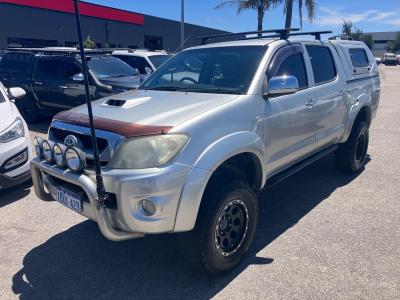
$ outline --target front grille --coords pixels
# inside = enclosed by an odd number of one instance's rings
[[[87,152],[93,153],[92,143],[91,136],[73,132],[57,128],[51,128],[50,131],[55,141],[63,144],[65,139],[68,135],[73,135],[75,136],[82,142],[84,150],[89,151]],[[101,153],[106,149],[108,145],[108,141],[105,139],[97,137],[97,144],[99,152],[100,153]]]

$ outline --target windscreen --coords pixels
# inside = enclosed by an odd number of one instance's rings
[[[246,93],[262,58],[266,50],[266,46],[234,46],[232,47],[223,47],[203,48],[184,51],[171,58],[164,64],[147,80],[143,84],[139,89],[156,90],[165,90],[215,93],[242,94]]]
[[[88,68],[93,72],[96,77],[100,79],[105,78],[112,78],[130,76],[134,76],[138,73],[130,66],[124,62],[117,58],[113,57],[92,57],[88,62]]]
[[[172,56],[166,55],[153,55],[148,57],[155,68],[157,68],[169,59]]]

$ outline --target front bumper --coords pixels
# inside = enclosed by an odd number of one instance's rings
[[[3,174],[0,174],[0,190],[9,188],[14,187],[27,181],[31,178],[31,172],[28,170],[14,177],[10,177]]]
[[[181,193],[191,167],[180,164],[171,164],[165,167],[142,170],[102,170],[106,192],[116,194],[116,208],[99,207],[97,200],[97,194],[94,173],[79,174],[48,163],[35,157],[31,163],[32,180],[37,195],[40,199],[53,202],[58,185],[69,185],[73,188],[81,189],[88,201],[83,203],[83,210],[81,214],[97,222],[100,230],[105,237],[111,240],[117,241],[140,237],[148,233],[159,233],[170,232],[174,231],[175,219]],[[144,199],[148,199],[156,203],[157,211],[153,216],[147,216],[140,207],[139,202]]]

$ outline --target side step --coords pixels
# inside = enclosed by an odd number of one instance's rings
[[[337,145],[333,145],[321,151],[316,153],[295,164],[281,172],[275,175],[268,179],[267,180],[266,184],[266,188],[269,188],[276,185],[288,177],[294,174],[325,156],[326,156],[336,150],[338,147]]]

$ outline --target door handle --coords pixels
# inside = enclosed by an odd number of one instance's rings
[[[61,85],[60,87],[59,85],[59,88],[64,89],[68,89],[68,87],[66,86]]]
[[[317,102],[317,100],[315,99],[309,99],[306,104],[307,107],[313,107]]]

